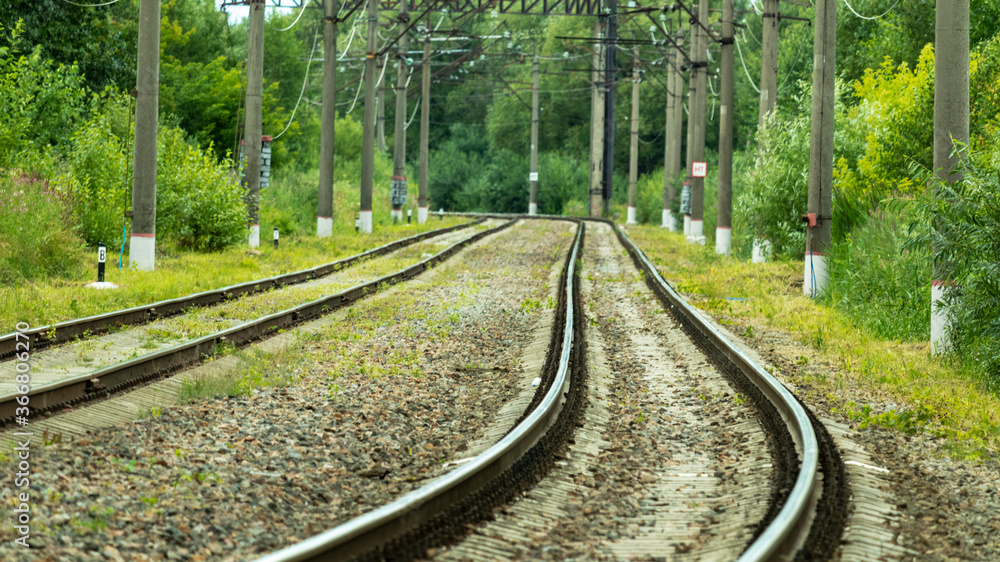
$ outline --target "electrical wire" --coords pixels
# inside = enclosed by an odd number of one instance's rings
[[[292,24],[287,27],[282,29],[278,29],[278,31],[286,31],[293,28],[299,21],[303,14],[304,14],[307,2],[303,1],[301,5],[299,14],[293,22]]]
[[[383,77],[384,77],[385,71],[388,65],[383,61],[381,74],[380,75],[375,85],[375,89],[378,89],[381,85]]]
[[[745,34],[749,31],[750,35],[759,46],[762,46],[761,40],[756,37],[752,32],[752,30],[748,27],[750,26],[746,26],[740,31],[743,35],[744,41],[745,39]]]
[[[318,29],[314,36],[314,42],[306,67],[302,87],[300,91],[300,94],[287,124],[283,131],[277,135],[273,137],[273,141],[279,138],[288,130],[294,119],[298,107],[301,101],[308,82],[309,70],[318,40]]]
[[[356,89],[356,93],[354,99],[351,104],[351,106],[344,115],[351,113],[355,106],[360,92],[364,87],[360,86]],[[362,67],[361,74],[358,81],[363,80],[365,72],[367,67]]]
[[[420,106],[420,98],[418,97],[415,105],[414,110],[409,119],[404,126],[404,130],[407,130],[410,125],[414,119],[418,110]]]
[[[70,0],[61,0],[66,3],[77,6],[84,7],[101,7],[106,6],[117,3],[120,0],[111,0],[107,2],[95,4],[85,4],[74,2]]]
[[[355,33],[357,29],[357,19],[351,29],[351,33],[348,40],[348,43],[343,53],[337,60],[341,60],[346,57],[351,46]]]
[[[878,16],[872,17],[865,16],[860,14],[853,8],[848,0],[844,0],[844,2],[852,13],[856,16],[862,19],[867,20],[876,20],[881,18],[889,14],[898,4],[900,0],[896,0],[896,1],[887,11],[882,14]]]
[[[759,95],[760,89],[755,85],[747,69],[741,48],[738,40],[734,41],[735,45],[736,44],[739,55],[740,56],[741,64],[745,72],[747,78],[749,82],[754,89]]]

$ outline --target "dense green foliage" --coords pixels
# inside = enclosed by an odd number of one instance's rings
[[[936,277],[946,280],[945,297],[948,312],[953,318],[948,335],[950,343],[964,361],[981,369],[994,392],[1000,391],[1000,264],[997,259],[1000,254],[1000,199],[996,196],[1000,189],[1000,150],[970,151],[965,147],[962,168],[964,180],[951,185],[926,170],[918,176],[932,184],[934,194],[921,196],[911,206],[918,214],[911,226],[916,232],[906,247],[914,249],[933,248],[933,258],[940,272]]]

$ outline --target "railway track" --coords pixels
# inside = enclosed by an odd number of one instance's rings
[[[846,517],[848,490],[842,463],[828,433],[789,391],[732,343],[664,281],[655,268],[621,230],[606,221],[581,221],[561,274],[555,320],[537,391],[513,428],[482,453],[453,463],[457,468],[382,507],[261,559],[265,561],[434,558],[473,559],[593,557],[768,560],[773,559],[819,560],[834,556]],[[635,462],[639,447],[626,452],[620,467],[607,471],[608,452],[622,448],[621,413],[640,413],[624,429],[664,438],[660,466]],[[628,490],[645,493],[627,503],[633,512],[602,514],[620,524],[589,545],[585,521],[594,519],[604,502]],[[629,276],[645,281],[646,291],[615,289],[617,311],[603,318],[585,311],[584,304],[608,298],[607,286]],[[739,402],[743,413],[720,420],[703,413],[706,392],[716,395],[714,414],[730,410],[729,400]],[[640,404],[629,404],[629,384],[638,386],[660,410],[643,412]],[[614,486],[595,483],[615,472],[628,475]],[[660,312],[661,322],[651,331],[642,317]],[[586,230],[601,255],[583,252]],[[565,552],[548,540],[556,537],[576,550]],[[641,365],[627,381],[628,364]],[[703,451],[698,440],[717,441]],[[623,271],[626,256],[635,270]],[[681,389],[681,385],[693,385],[694,395]],[[630,340],[624,348],[614,348],[621,339]],[[694,440],[682,438],[687,430],[695,433]],[[657,423],[645,422],[645,416],[657,416]]]
[[[543,360],[524,362],[528,376],[540,375],[537,391],[527,387],[498,411],[497,422],[443,465],[453,468],[380,508],[262,558],[269,561],[319,559],[523,559],[552,558],[785,559],[820,560],[835,554],[843,526],[847,489],[842,466],[826,432],[784,387],[731,343],[669,286],[625,234],[606,221],[570,221],[579,226],[553,287],[551,323],[540,322],[533,347],[549,346]],[[195,363],[223,341],[242,345],[343,306],[412,277],[476,241],[510,227],[513,217],[493,216],[505,223],[474,235],[417,264],[342,291],[151,354],[115,364],[62,383],[83,394],[60,402],[52,398],[50,409],[97,398]],[[378,463],[359,474],[386,477]]]
[[[470,226],[482,224],[482,219],[464,224],[427,232],[393,242],[356,255],[310,269],[96,316],[33,329],[24,333],[31,339],[32,360],[35,365],[29,397],[33,414],[36,415],[103,398],[200,362],[225,348],[237,348],[353,303],[399,282],[410,280],[433,266],[446,260],[466,246],[510,226],[511,220],[455,241],[433,256],[408,260],[412,263],[398,271],[380,275],[331,294],[324,278],[358,264],[431,240],[449,240]],[[140,355],[133,348],[134,357],[123,360],[120,353],[95,370],[89,364],[61,365],[61,356],[76,353],[56,353],[62,348],[39,350],[75,338],[77,346],[117,327],[146,324],[198,308],[217,307],[272,290],[310,283],[319,285],[310,293],[322,295],[249,321],[225,320],[226,328],[193,338],[183,343]],[[10,424],[18,404],[13,384],[4,384],[0,391],[0,424]],[[0,372],[10,371],[3,381],[14,381],[14,361],[0,363]],[[3,337],[4,346],[13,347],[14,337],[10,334]],[[103,345],[110,348],[119,344],[112,335]],[[55,355],[53,360],[43,353]]]
[[[34,327],[19,334],[14,332],[0,335],[0,360],[15,354],[17,341],[25,341],[24,337],[30,338],[31,346],[33,351],[75,340],[91,338],[102,333],[125,326],[138,325],[179,314],[191,308],[213,306],[245,296],[301,283],[321,278],[351,266],[439,236],[458,231],[482,223],[485,218],[453,226],[425,232],[388,243],[361,253],[307,269],[233,285],[176,298],[88,317],[66,321],[54,324]]]

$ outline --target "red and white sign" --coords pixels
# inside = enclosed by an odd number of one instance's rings
[[[692,177],[698,177],[703,178],[707,176],[707,162],[692,162]]]

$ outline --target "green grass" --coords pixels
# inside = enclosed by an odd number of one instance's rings
[[[840,369],[834,380],[819,375],[804,377],[802,382],[814,385],[837,405],[836,409],[861,425],[879,425],[908,433],[924,431],[949,439],[953,454],[971,457],[1000,452],[1000,399],[985,388],[980,376],[952,360],[932,357],[928,341],[904,341],[880,337],[870,322],[858,322],[847,312],[804,296],[801,287],[803,264],[799,261],[779,261],[756,265],[734,258],[714,255],[714,248],[687,244],[681,236],[655,227],[640,226],[629,230],[629,234],[659,269],[664,278],[681,292],[695,295],[692,303],[721,319],[722,324],[740,324],[746,327],[737,331],[750,339],[754,326],[788,334],[794,340],[815,350],[822,358]],[[850,378],[855,383],[902,404],[898,410],[878,412],[838,397],[836,392],[844,383],[840,377]],[[735,302],[726,297],[746,299]]]
[[[326,263],[421,232],[461,223],[468,219],[448,218],[430,220],[424,225],[382,226],[370,235],[360,235],[350,232],[323,239],[313,236],[285,239],[277,250],[267,243],[261,246],[259,255],[254,255],[245,248],[234,248],[216,253],[204,253],[169,251],[157,257],[156,271],[141,272],[117,268],[117,254],[109,251],[108,268],[106,280],[119,285],[119,289],[99,291],[86,288],[85,284],[96,280],[96,262],[93,279],[84,280],[60,278],[20,282],[10,286],[0,286],[0,333],[11,332],[18,321],[37,326],[111,311],[299,270]]]

